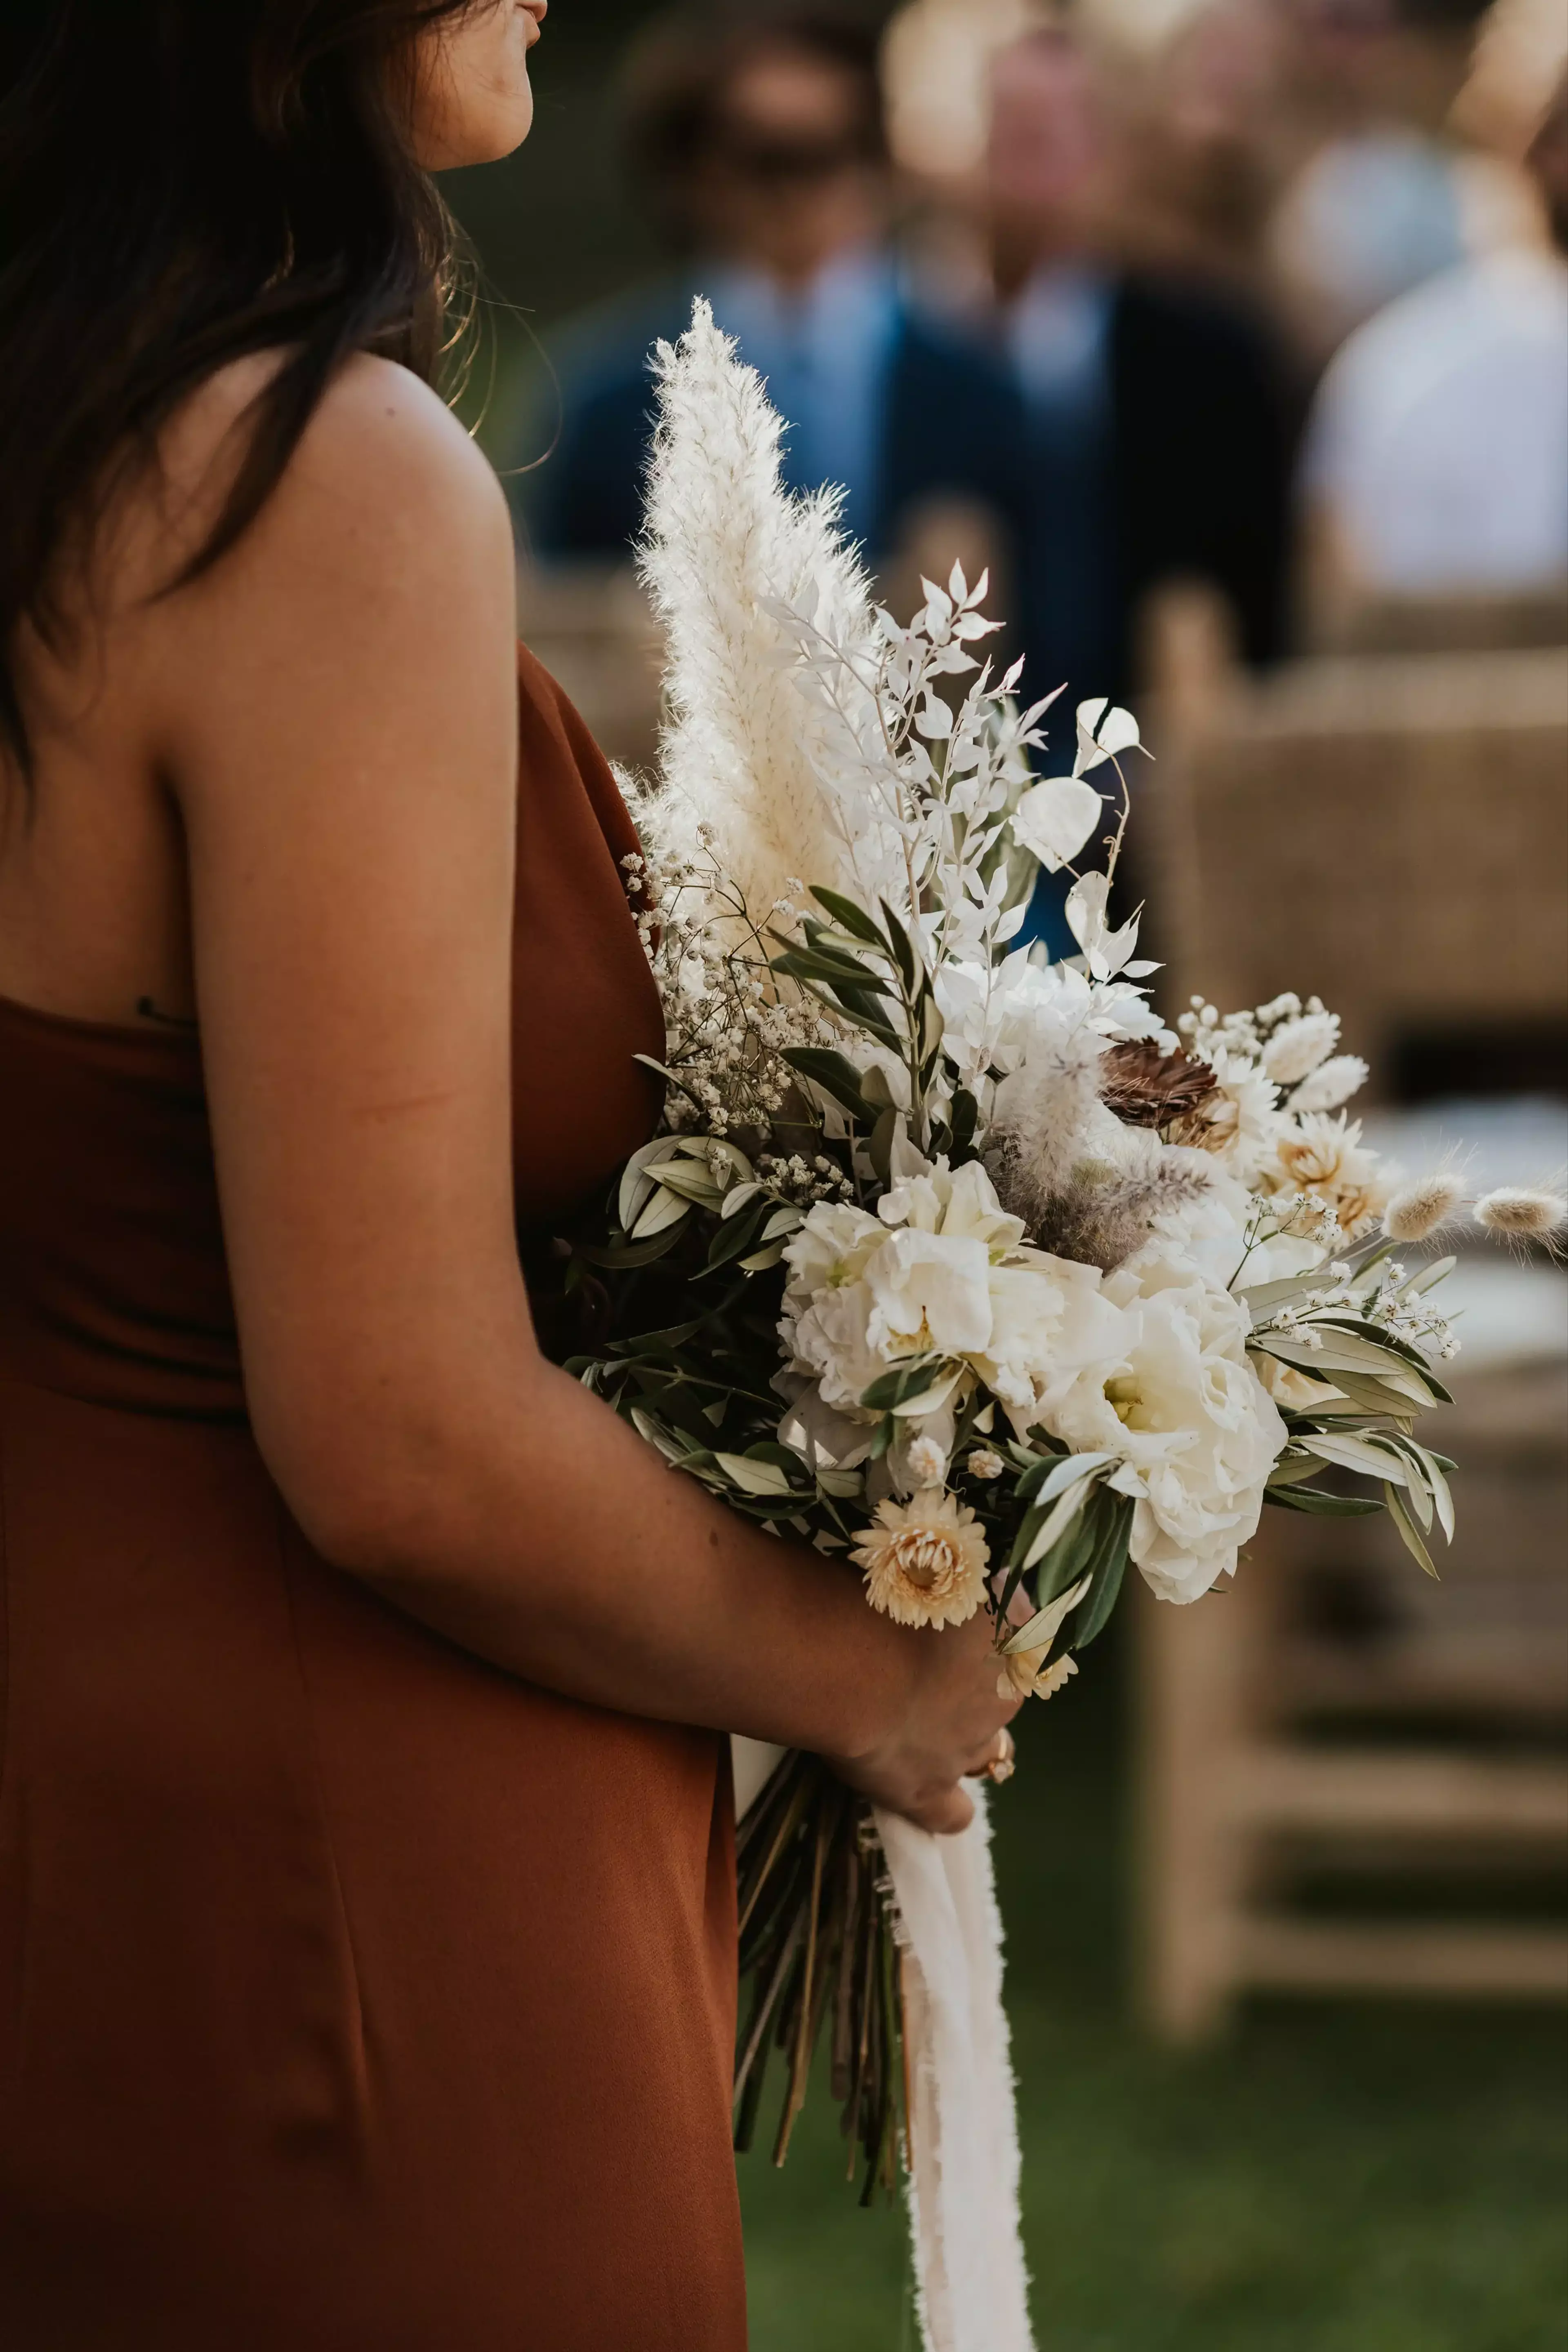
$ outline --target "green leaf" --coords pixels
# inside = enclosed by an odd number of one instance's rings
[[[735,1185],[725,1195],[719,1213],[722,1220],[727,1222],[748,1202],[755,1199],[768,1188],[754,1180]]]
[[[888,942],[872,918],[853,901],[838,892],[822,887],[810,886],[810,894],[842,929],[884,953],[891,953]]]
[[[798,1493],[786,1471],[776,1463],[758,1460],[748,1456],[718,1452],[714,1457],[731,1482],[743,1492],[758,1496],[788,1497]]]
[[[848,953],[820,947],[795,946],[769,960],[769,968],[778,974],[831,986],[842,984],[880,996],[893,996],[895,992],[887,982]]]
[[[653,1263],[669,1254],[681,1237],[679,1225],[673,1225],[650,1240],[639,1243],[611,1244],[602,1246],[579,1245],[575,1253],[591,1265],[612,1271],[632,1270]]]
[[[632,1230],[632,1240],[638,1241],[652,1239],[665,1230],[684,1221],[689,1215],[693,1202],[660,1186],[643,1208]]]
[[[1435,1580],[1438,1580],[1438,1573],[1419,1531],[1397,1488],[1388,1484],[1384,1487],[1389,1514],[1403,1542],[1425,1571]]]
[[[669,1150],[669,1139],[661,1137],[641,1147],[630,1156],[622,1171],[620,1181],[617,1210],[618,1220],[623,1231],[631,1232],[640,1213],[654,1188],[643,1172],[649,1165],[666,1155]]]
[[[1298,1486],[1277,1487],[1271,1486],[1265,1488],[1264,1499],[1266,1503],[1310,1515],[1334,1517],[1375,1517],[1383,1507],[1369,1497],[1339,1496],[1326,1491]]]
[[[1079,1652],[1091,1644],[1105,1628],[1119,1599],[1130,1558],[1129,1546],[1133,1510],[1130,1503],[1114,1516],[1108,1542],[1093,1566],[1092,1590],[1072,1629],[1070,1646]]]
[[[783,1242],[776,1242],[755,1253],[737,1261],[741,1268],[748,1274],[768,1271],[781,1262],[783,1254]]]
[[[764,1193],[727,1223],[721,1223],[712,1236],[707,1257],[707,1271],[714,1271],[733,1261],[740,1258],[757,1247],[771,1196]]]
[[[1088,1591],[1088,1579],[1083,1580],[1041,1608],[1015,1632],[1002,1647],[1002,1655],[1012,1655],[1045,1648],[1053,1639],[1063,1619]]]
[[[1362,1475],[1403,1485],[1405,1470],[1391,1459],[1388,1449],[1371,1437],[1344,1433],[1304,1434],[1299,1442],[1319,1459]]]
[[[862,1093],[860,1075],[845,1055],[834,1050],[816,1047],[790,1047],[784,1049],[781,1058],[867,1128],[874,1125],[876,1113]]]
[[[913,1000],[922,968],[910,938],[895,913],[884,899],[879,901],[887,928],[887,932],[904,982],[906,997]]]
[[[895,1412],[910,1402],[923,1399],[955,1370],[951,1359],[938,1355],[926,1355],[898,1365],[874,1381],[860,1397],[861,1407],[871,1412]]]

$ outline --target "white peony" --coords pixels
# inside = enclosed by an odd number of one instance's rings
[[[1284,1423],[1253,1370],[1245,1348],[1250,1323],[1246,1307],[1167,1244],[1155,1243],[1104,1279],[1104,1296],[1124,1312],[1128,1341],[1124,1358],[1108,1372],[1100,1365],[1084,1370],[1051,1405],[1045,1424],[1075,1451],[1114,1451],[1124,1457],[1109,1484],[1136,1500],[1130,1551],[1154,1592],[1164,1600],[1190,1602],[1235,1568],[1239,1549],[1257,1531],[1269,1472],[1288,1441]]]
[[[850,1466],[865,1458],[867,1431],[879,1416],[861,1403],[871,1384],[902,1362],[933,1352],[955,1360],[967,1394],[978,1379],[999,1399],[1019,1434],[1040,1423],[1049,1402],[1092,1365],[1104,1371],[1118,1363],[1129,1342],[1125,1317],[1103,1294],[1100,1272],[1021,1245],[1022,1223],[1001,1208],[990,1179],[978,1161],[953,1172],[945,1161],[928,1162],[900,1134],[894,1147],[891,1186],[876,1217],[843,1204],[818,1203],[785,1249],[789,1270],[780,1331],[789,1367],[781,1385],[790,1400],[779,1436],[806,1458],[831,1466]],[[950,1390],[939,1384],[926,1411],[908,1412],[889,1465],[901,1486],[925,1484],[925,1457],[912,1452],[922,1434],[948,1454],[955,1432]]]

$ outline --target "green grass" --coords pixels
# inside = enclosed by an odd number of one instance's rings
[[[1021,1772],[996,1805],[1024,2155],[1025,2219],[1040,2352],[1561,2352],[1568,2338],[1568,2027],[1557,2014],[1409,2004],[1252,2003],[1218,2048],[1179,2057],[1150,2046],[1129,2024],[1123,1977],[1118,1670],[1107,1643],[1082,1680],[1026,1727]],[[903,2352],[911,2346],[902,2221],[889,2210],[862,2214],[843,2181],[835,2118],[825,2098],[810,2109],[781,2175],[758,2153],[740,2165],[751,2283],[753,2352]]]

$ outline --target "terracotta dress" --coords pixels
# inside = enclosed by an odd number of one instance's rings
[[[311,1552],[257,1454],[246,1422],[197,1045],[181,1034],[80,1024],[1,1005],[0,1009],[0,2338],[5,2352],[742,2352],[745,2326],[738,2218],[728,2127],[735,1940],[731,1797],[715,1738],[574,1705],[492,1669],[403,1618]],[[650,1129],[652,1104],[633,1052],[661,1048],[658,1012],[616,867],[633,838],[607,768],[559,690],[524,656],[516,971],[516,1173],[520,1230],[578,1199]]]

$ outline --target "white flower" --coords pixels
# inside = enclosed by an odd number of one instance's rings
[[[989,1447],[976,1447],[968,1455],[966,1465],[969,1475],[984,1482],[993,1481],[1001,1475],[1006,1466],[1003,1457]]]
[[[1339,1040],[1340,1017],[1325,1012],[1301,1015],[1285,1021],[1275,1030],[1262,1051],[1262,1066],[1267,1076],[1282,1087],[1291,1087],[1309,1076],[1329,1058]]]
[[[1256,1063],[1225,1046],[1205,1043],[1205,1057],[1214,1074],[1216,1097],[1210,1097],[1205,1147],[1217,1152],[1234,1176],[1249,1184],[1273,1155],[1284,1123],[1278,1109],[1279,1088]]]
[[[1015,1262],[993,1268],[989,1286],[993,1322],[984,1348],[970,1358],[981,1379],[1004,1407],[1014,1428],[1020,1436],[1041,1421],[1051,1400],[1088,1368],[1115,1364],[1128,1338],[1124,1318],[1103,1295],[1100,1270],[1030,1249],[1015,1253]]]
[[[871,1345],[891,1358],[935,1350],[945,1355],[962,1355],[986,1348],[993,1324],[989,1288],[990,1261],[986,1244],[973,1235],[940,1234],[907,1227],[895,1231],[867,1264],[863,1278],[873,1300],[865,1331]]]
[[[1247,1308],[1180,1255],[1157,1242],[1105,1279],[1104,1295],[1125,1313],[1129,1344],[1116,1367],[1086,1370],[1051,1406],[1046,1424],[1075,1451],[1114,1451],[1124,1457],[1110,1484],[1135,1499],[1131,1554],[1157,1596],[1176,1601],[1193,1601],[1235,1567],[1238,1550],[1258,1528],[1268,1475],[1288,1440],[1284,1423],[1251,1367],[1246,1346],[1250,1326]]]
[[[1365,1061],[1355,1055],[1338,1055],[1325,1062],[1301,1084],[1292,1097],[1291,1107],[1296,1112],[1330,1111],[1342,1108],[1364,1087],[1371,1072]]]
[[[912,1441],[907,1453],[907,1469],[913,1484],[918,1488],[940,1486],[945,1480],[946,1469],[946,1452],[930,1434],[922,1434]]]
[[[995,1391],[1019,1433],[1039,1422],[1046,1400],[1090,1364],[1116,1361],[1126,1341],[1121,1314],[1102,1297],[1099,1270],[1020,1246],[1021,1223],[1002,1210],[988,1175],[977,1161],[952,1172],[945,1161],[927,1162],[901,1137],[894,1146],[894,1186],[881,1204],[883,1222],[849,1205],[817,1203],[784,1251],[790,1270],[780,1331],[790,1371],[810,1381],[822,1405],[851,1420],[875,1421],[861,1399],[876,1380],[904,1360],[932,1353],[955,1359],[971,1390],[977,1376]],[[781,1440],[810,1456],[808,1444],[822,1442],[844,1462],[842,1432],[808,1423],[797,1399],[781,1429]],[[920,1482],[906,1454],[893,1465],[899,1484]],[[948,1395],[940,1384],[932,1392],[930,1414],[947,1410]],[[934,1420],[927,1431],[909,1427],[909,1444],[924,1433],[948,1446]],[[909,1412],[900,1418],[915,1424],[928,1414]]]

